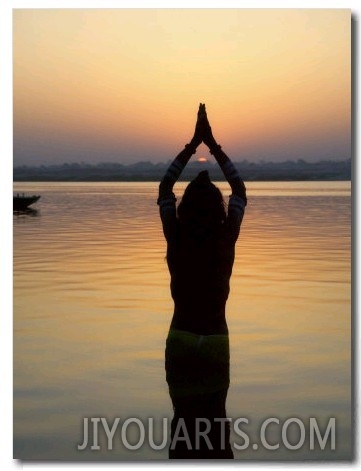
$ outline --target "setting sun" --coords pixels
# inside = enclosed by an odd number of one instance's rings
[[[190,138],[199,101],[206,103],[212,128],[224,149],[236,159],[260,160],[317,159],[342,159],[350,156],[350,9],[68,9],[14,9],[14,165],[28,165],[85,161],[89,163],[107,162],[132,163],[139,161],[165,162]]]
[[[202,162],[200,163],[206,162],[209,160],[205,157],[199,157],[197,160],[197,162]]]

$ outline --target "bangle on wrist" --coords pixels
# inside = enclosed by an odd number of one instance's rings
[[[212,145],[209,149],[210,154],[214,155],[215,152],[216,154],[216,152],[221,150],[221,145],[217,144],[213,144],[215,145]]]

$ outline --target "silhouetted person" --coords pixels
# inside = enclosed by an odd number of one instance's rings
[[[200,104],[195,132],[191,141],[174,160],[160,183],[158,201],[164,234],[167,242],[167,261],[171,278],[171,292],[174,302],[174,311],[166,344],[165,361],[167,382],[174,410],[170,437],[175,440],[169,451],[169,458],[234,458],[229,442],[229,426],[213,418],[226,418],[225,402],[229,385],[229,348],[228,329],[225,316],[225,307],[229,292],[229,283],[235,255],[235,246],[247,202],[245,185],[231,161],[216,142],[207,118],[204,104]],[[187,187],[177,210],[173,187],[185,166],[202,141],[209,147],[211,154],[215,157],[232,189],[227,212],[220,190],[211,182],[207,171],[201,172]],[[197,441],[197,431],[207,431],[207,423],[198,420],[204,418],[211,422],[211,429]],[[184,419],[188,436],[184,438],[184,432],[180,418]]]

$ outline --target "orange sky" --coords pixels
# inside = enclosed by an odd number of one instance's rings
[[[308,160],[350,158],[351,58],[351,11],[347,10],[185,9],[22,9],[14,10],[13,38],[14,64],[14,165],[27,164],[110,161],[124,163],[141,160],[160,162],[173,158],[192,137],[199,102],[205,102],[215,137],[234,160],[281,160],[301,158]],[[208,154],[203,146],[195,158]]]

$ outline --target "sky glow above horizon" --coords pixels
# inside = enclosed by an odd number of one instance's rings
[[[233,160],[291,160],[300,158],[312,161],[324,159],[341,160],[351,157],[351,11],[346,9],[109,9],[18,9],[13,12],[14,94],[14,165],[60,164],[66,162],[111,162],[128,163],[144,160],[162,163],[175,156],[192,137],[199,102],[205,102],[215,137]],[[211,157],[203,144],[194,158]]]

